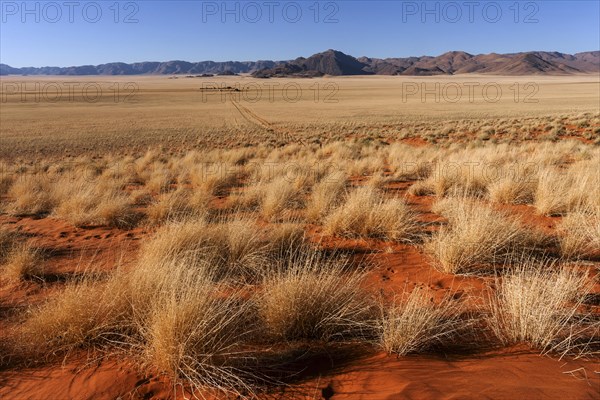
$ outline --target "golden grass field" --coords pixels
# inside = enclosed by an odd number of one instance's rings
[[[0,398],[42,398],[49,394],[66,398],[282,398],[314,399],[455,398],[481,389],[490,398],[596,398],[599,393],[597,364],[600,354],[600,82],[597,77],[498,77],[469,75],[454,77],[375,77],[257,80],[247,77],[186,78],[154,77],[3,77],[1,98],[0,263]],[[99,84],[105,96],[93,103],[80,94],[49,103],[50,89],[66,83]],[[500,87],[503,95],[493,102],[477,89],[454,103],[451,88]],[[25,82],[49,89],[36,100],[13,92]],[[438,84],[445,89],[422,98],[406,91]],[[303,92],[297,103],[275,85]],[[271,85],[275,90],[251,90],[252,85]],[[138,89],[127,98],[129,81]],[[123,90],[115,101],[113,87]]]
[[[454,140],[470,131],[476,132],[485,127],[516,129],[521,136],[537,123],[531,117],[547,117],[562,114],[597,113],[600,83],[597,77],[587,75],[563,77],[501,77],[468,75],[455,77],[344,77],[320,79],[277,79],[259,80],[248,77],[177,78],[160,77],[3,77],[1,90],[2,157],[33,151],[49,155],[75,155],[81,152],[92,153],[145,151],[147,147],[160,145],[181,150],[197,147],[237,147],[259,144],[282,144],[294,140],[326,142],[356,137],[384,138],[423,137]],[[228,87],[239,88],[242,92],[210,91],[211,87]],[[448,134],[453,127],[460,132]]]

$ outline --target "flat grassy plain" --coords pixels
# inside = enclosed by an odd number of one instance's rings
[[[590,75],[559,77],[498,77],[469,75],[450,77],[345,77],[318,79],[277,79],[259,80],[249,77],[171,78],[166,76],[136,77],[3,77],[1,86],[2,158],[35,151],[40,155],[57,156],[114,152],[138,153],[158,144],[177,151],[193,148],[236,147],[264,144],[280,145],[295,141],[326,142],[351,138],[378,138],[394,140],[411,137],[456,141],[480,132],[485,127],[504,128],[521,138],[537,128],[535,118],[552,117],[565,114],[596,113],[600,89],[598,78]]]
[[[0,122],[0,397],[5,398],[218,398],[304,399],[475,398],[598,398],[597,366],[600,355],[600,82],[597,77],[469,77],[361,77],[257,80],[249,77],[2,77]]]

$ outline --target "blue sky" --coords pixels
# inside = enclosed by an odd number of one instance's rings
[[[33,66],[69,66],[121,61],[125,62],[178,60],[195,61],[255,60],[262,59],[286,60],[334,48],[355,56],[394,57],[438,55],[451,50],[463,50],[474,54],[495,52],[502,53],[536,50],[553,50],[570,53],[600,49],[600,0],[582,1],[437,1],[292,1],[266,0],[230,2],[216,1],[166,1],[152,0],[130,1],[14,1],[0,0],[0,62],[16,67]]]

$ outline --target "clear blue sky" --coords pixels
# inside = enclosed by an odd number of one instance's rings
[[[224,10],[222,1],[119,1],[92,1],[66,0],[25,2],[1,0],[0,62],[16,67],[33,66],[63,66],[95,64],[117,61],[127,62],[180,60],[193,61],[257,60],[262,59],[286,60],[334,48],[355,56],[394,57],[438,55],[451,50],[463,50],[474,54],[495,52],[502,53],[536,50],[553,50],[570,53],[600,49],[600,4],[599,0],[581,1],[473,1],[471,6],[467,0],[427,2],[424,9],[422,1],[320,1],[317,8],[314,1],[291,1],[267,0],[227,2]]]

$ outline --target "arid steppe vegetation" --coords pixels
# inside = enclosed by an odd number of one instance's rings
[[[244,77],[221,78],[219,89],[209,89],[203,79],[158,77],[138,78],[132,96],[115,102],[110,91],[101,100],[20,101],[19,95],[3,93],[0,168],[0,395],[27,398],[54,389],[58,397],[97,398],[297,398],[301,399],[456,398],[479,389],[488,398],[595,398],[599,395],[600,319],[600,84],[595,77],[483,77],[438,78],[387,77],[257,80]],[[480,97],[454,102],[415,95],[402,99],[408,84],[478,81],[502,86],[504,95],[495,103]],[[245,82],[301,86],[303,95],[299,102],[288,102],[276,88],[274,98],[251,102],[244,98]],[[509,89],[516,82],[522,90],[530,80],[536,83],[535,102],[525,102]],[[125,78],[100,78],[101,86],[126,82]],[[8,77],[1,83],[43,79]],[[318,102],[310,85],[320,85]],[[330,93],[337,102],[322,101]]]

